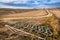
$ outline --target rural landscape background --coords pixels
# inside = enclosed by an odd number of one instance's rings
[[[0,40],[60,40],[60,0],[0,0]]]

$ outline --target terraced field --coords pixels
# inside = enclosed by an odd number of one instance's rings
[[[35,9],[31,10],[33,9],[28,10],[30,9],[25,10],[23,9],[24,10],[20,9],[22,10],[18,9],[0,9],[0,36],[1,34],[0,39],[3,40],[60,40],[59,38],[60,38],[59,32],[60,34],[59,30],[60,32],[59,28],[60,24],[59,26],[59,20],[58,20],[60,16],[56,13],[60,13],[59,12],[60,9],[39,9],[41,10],[37,9],[39,10]]]

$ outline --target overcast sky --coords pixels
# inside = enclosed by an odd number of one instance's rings
[[[58,6],[59,7],[60,6],[60,0],[0,0],[0,8],[4,8],[5,7],[5,8],[9,8],[10,7],[10,8],[14,8],[17,7],[17,8],[22,8],[23,6],[24,8],[37,8],[37,7],[40,7],[40,8],[42,7],[43,8],[43,7],[55,7],[55,6]],[[56,4],[56,3],[58,3]],[[52,4],[54,4],[52,5]],[[55,4],[56,4],[56,5]],[[58,5],[57,5],[58,4]],[[50,5],[50,6],[49,6]],[[54,6],[53,6],[54,5]]]

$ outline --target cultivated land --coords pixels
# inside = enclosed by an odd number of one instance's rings
[[[60,38],[59,32],[60,33],[59,27],[60,25],[59,26],[60,13],[60,9],[0,9],[0,36],[1,34],[0,39],[3,40],[42,40],[40,39],[45,40],[60,40],[59,38]]]

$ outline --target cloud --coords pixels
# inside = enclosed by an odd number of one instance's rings
[[[44,8],[44,7],[47,8],[47,7],[51,7],[51,6],[49,6],[50,3],[51,5],[55,3],[57,3],[60,2],[60,0],[0,0],[0,8]],[[2,4],[2,3],[6,3],[6,4]],[[48,5],[45,5],[48,4]],[[17,6],[18,5],[18,7]],[[7,5],[8,4],[8,5]],[[22,4],[22,5],[21,4]],[[14,6],[13,5],[14,5]],[[27,6],[26,6],[27,5]]]
[[[23,3],[34,2],[36,4],[42,3],[46,4],[44,3],[48,4],[53,3],[60,2],[60,0],[0,0],[0,2],[6,3],[10,3],[11,2],[15,4]]]
[[[0,0],[0,2],[7,3],[13,2],[14,3],[25,3],[29,0]]]
[[[7,3],[14,1],[15,0],[0,0],[0,2]]]
[[[33,7],[18,7],[12,6],[1,4],[0,3],[0,8],[7,8],[18,9],[33,9]]]
[[[58,2],[60,2],[60,0],[42,0],[43,3],[50,4]]]
[[[16,0],[12,2],[15,4],[24,3],[26,3],[28,2],[28,0]]]

